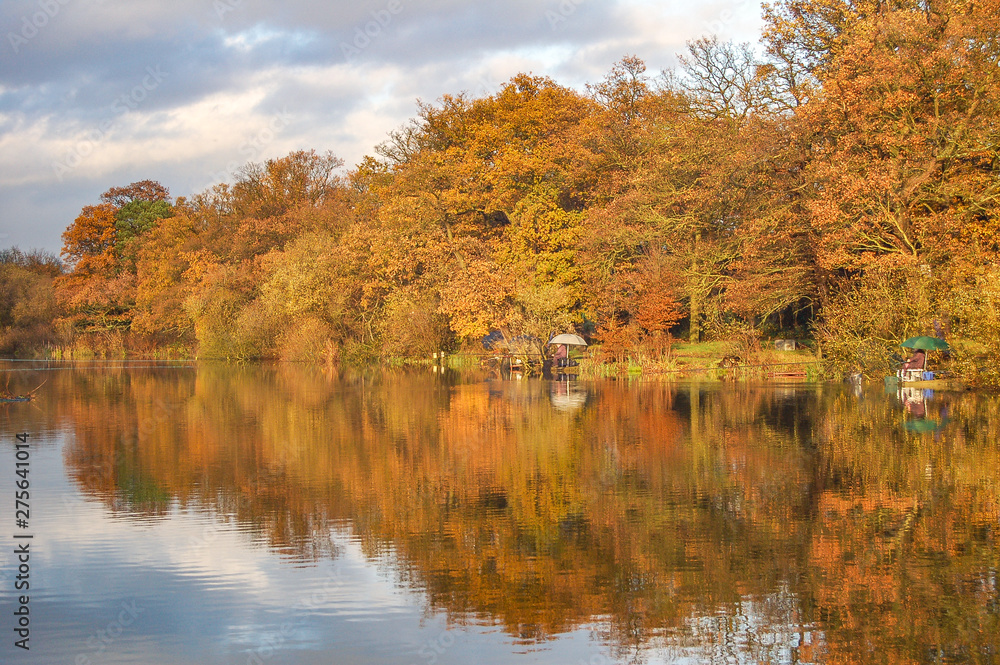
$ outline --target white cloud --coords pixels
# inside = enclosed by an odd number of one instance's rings
[[[673,66],[686,41],[713,31],[725,38],[753,41],[761,25],[755,1],[723,0],[698,5],[648,0],[562,0],[471,3],[465,0],[348,2],[291,1],[280,6],[253,0],[221,0],[229,10],[221,13],[209,0],[182,0],[168,5],[155,0],[73,0],[16,54],[9,52],[0,60],[0,233],[54,251],[68,220],[109,186],[159,176],[175,195],[189,194],[249,160],[274,158],[296,149],[332,150],[352,165],[416,113],[416,99],[431,103],[446,93],[490,94],[520,71],[546,76],[576,89],[600,79],[625,54],[645,58],[651,73]],[[1,24],[15,27],[36,3],[20,0],[0,6]],[[370,43],[350,60],[340,47],[379,18],[378,30],[370,28]],[[45,200],[33,227],[12,232],[14,212],[31,210]],[[74,199],[90,182],[96,187],[89,197]],[[159,81],[151,81],[149,71],[164,72]]]

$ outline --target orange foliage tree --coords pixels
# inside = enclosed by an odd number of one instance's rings
[[[155,226],[157,220],[170,215],[167,189],[154,181],[145,180],[123,187],[113,187],[101,195],[102,204],[86,207],[64,233],[62,254],[71,272],[57,279],[57,294],[67,314],[66,323],[85,332],[101,332],[114,335],[114,346],[121,348],[121,334],[130,327],[135,299],[135,248],[140,236]]]
[[[671,330],[695,340],[731,337],[738,331],[817,335],[835,366],[888,355],[889,346],[904,336],[929,332],[934,323],[980,347],[995,323],[989,318],[1000,243],[997,119],[1000,112],[999,0],[972,3],[964,0],[780,0],[765,7],[764,54],[710,37],[691,42],[678,70],[654,80],[638,56],[626,56],[584,95],[543,77],[519,74],[488,96],[450,95],[418,107],[418,114],[347,174],[334,154],[303,150],[243,167],[226,183],[172,206],[166,188],[150,180],[110,189],[65,231],[64,255],[73,272],[59,279],[60,298],[81,328],[129,329],[163,343],[185,342],[222,355],[310,357],[357,357],[417,354],[470,342],[494,329],[543,341],[554,332],[597,328],[621,359],[647,345],[663,355]]]

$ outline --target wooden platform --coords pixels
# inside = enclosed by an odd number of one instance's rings
[[[935,390],[964,390],[964,385],[961,381],[954,379],[935,379],[931,380],[909,381],[898,381],[899,388],[917,388]]]
[[[937,378],[930,380],[901,380],[894,376],[885,377],[886,387],[907,388],[949,391],[960,391],[965,389],[964,385],[959,379]]]

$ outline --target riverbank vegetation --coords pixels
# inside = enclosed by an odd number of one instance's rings
[[[625,57],[601,80],[578,92],[543,77],[520,74],[485,97],[461,92],[418,107],[417,116],[350,170],[334,154],[305,150],[241,168],[231,181],[189,198],[172,199],[166,187],[149,180],[109,189],[71,223],[63,237],[64,270],[53,275],[51,256],[31,265],[9,252],[2,257],[0,319],[4,352],[183,355],[358,362],[473,347],[493,329],[525,340],[573,330],[600,344],[607,363],[661,362],[676,337],[758,344],[771,337],[809,338],[832,373],[884,373],[898,341],[916,334],[941,334],[953,343],[955,368],[972,383],[1000,384],[1000,217],[996,214],[1000,189],[1000,2],[785,0],[766,6],[761,51],[708,38],[692,41],[677,70],[654,75],[638,57]]]

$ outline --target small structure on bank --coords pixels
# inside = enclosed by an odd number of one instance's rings
[[[896,373],[895,377],[888,377],[888,379],[894,379],[900,383],[911,386],[918,385],[926,385],[938,380],[934,372],[928,370],[928,356],[931,351],[950,351],[950,345],[943,339],[927,336],[916,336],[899,343],[901,347],[912,350],[912,354]]]
[[[581,346],[586,347],[587,343],[581,336],[570,333],[563,333],[553,337],[548,341],[548,345],[556,345],[557,348],[552,357],[553,363],[553,367],[557,369],[563,369],[576,366],[577,362],[569,359],[569,346]]]
[[[544,361],[543,342],[538,338],[528,335],[511,336],[501,330],[493,330],[481,340],[484,349],[492,354],[483,360],[488,363],[498,365],[501,370],[506,371],[519,372],[541,370]]]

